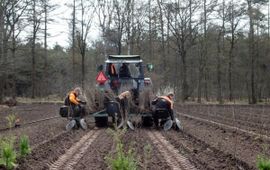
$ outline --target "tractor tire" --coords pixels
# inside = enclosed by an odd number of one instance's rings
[[[95,123],[96,127],[104,127],[108,126],[108,117],[95,117]]]
[[[142,117],[142,125],[145,127],[149,127],[153,126],[153,118],[151,117]]]

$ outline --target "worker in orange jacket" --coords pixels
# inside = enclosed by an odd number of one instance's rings
[[[154,122],[157,127],[159,126],[159,119],[163,119],[170,118],[173,122],[175,118],[173,108],[173,99],[174,95],[171,91],[167,96],[160,96],[156,98],[152,101],[152,103],[155,107],[153,114],[153,116]]]
[[[81,127],[84,129],[87,129],[87,126],[84,119],[83,118],[85,114],[85,109],[83,105],[81,104],[86,104],[86,103],[82,101],[77,97],[82,94],[81,89],[78,87],[75,88],[75,89],[70,92],[65,100],[65,105],[67,105],[71,106],[72,112],[71,111],[72,115],[71,114],[72,120],[67,124],[66,128],[67,130],[71,130],[76,124],[78,128]]]
[[[69,93],[67,99],[65,101],[65,105],[71,105],[71,106],[73,113],[72,117],[82,117],[84,113],[84,107],[81,106],[82,102],[83,103],[79,98],[78,100],[78,96],[82,94],[81,89],[78,87],[75,88],[75,89],[70,92]]]

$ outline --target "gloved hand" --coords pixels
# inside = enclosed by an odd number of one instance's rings
[[[79,101],[80,104],[85,105],[86,103],[86,101]]]

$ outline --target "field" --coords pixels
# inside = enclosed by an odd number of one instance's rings
[[[252,106],[246,105],[190,105],[177,105],[176,110],[184,128],[183,132],[171,130],[166,132],[152,128],[139,128],[134,131],[128,130],[121,138],[126,151],[132,149],[139,169],[184,169],[188,170],[193,169],[211,169],[215,170],[220,169],[256,169],[256,160],[258,155],[264,154],[269,157],[270,155],[270,114],[270,106],[266,106],[256,105]],[[18,160],[18,165],[17,169],[81,169],[109,169],[105,158],[115,154],[116,150],[116,144],[110,131],[106,128],[99,129],[94,127],[94,120],[90,117],[86,118],[90,129],[84,131],[80,129],[69,132],[64,131],[67,120],[58,116],[59,104],[25,104],[10,108],[4,108],[0,110],[1,118],[1,123],[0,138],[11,134],[18,137],[24,134],[29,136],[32,153],[26,157]],[[20,118],[22,126],[20,128],[6,129],[6,122],[4,118],[8,113],[15,113]]]

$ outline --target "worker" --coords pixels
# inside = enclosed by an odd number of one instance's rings
[[[124,77],[128,78],[131,77],[130,72],[128,66],[128,64],[127,63],[123,63],[119,70],[119,77]]]
[[[110,84],[109,84],[112,90],[116,92],[117,92],[117,90],[119,86],[118,75],[116,71],[115,67],[113,63],[109,63],[108,68],[108,74],[110,77]]]
[[[128,111],[127,109],[129,108],[129,104],[134,104],[131,102],[133,102],[137,94],[137,89],[132,89],[127,91],[126,91],[122,93],[116,97],[116,101],[119,102],[120,106],[120,109],[122,121],[120,124],[121,127],[122,123],[124,127],[125,125],[125,124],[128,120],[127,121],[128,115]]]
[[[78,100],[78,96],[82,94],[81,89],[78,87],[75,88],[75,89],[70,92],[69,93],[65,101],[65,105],[67,105],[71,106],[71,111],[72,115],[71,116],[73,120],[75,120],[77,125],[80,126],[81,119],[82,119],[85,114],[85,109],[83,105],[85,104],[87,104],[79,99]],[[83,126],[82,128],[84,128]]]
[[[171,92],[166,95],[168,96],[160,96],[156,98],[152,101],[152,104],[155,106],[153,114],[154,124],[155,122],[156,127],[159,127],[159,119],[165,119],[169,118],[173,121],[175,120],[173,108],[173,100],[174,94]]]
[[[108,68],[109,66],[108,71],[109,69],[108,73],[110,77],[117,77],[117,75],[115,67],[113,63],[109,63]]]

